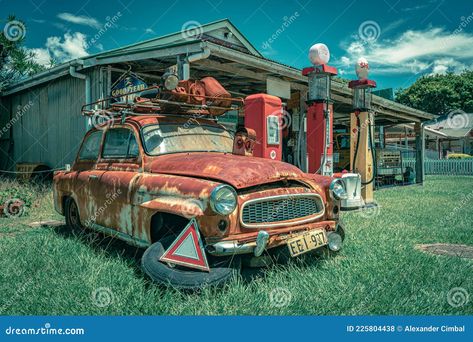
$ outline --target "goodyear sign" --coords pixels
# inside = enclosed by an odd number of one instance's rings
[[[127,99],[125,95],[131,92],[138,92],[148,87],[144,81],[137,77],[133,75],[127,75],[121,79],[118,83],[113,86],[111,90],[111,94],[113,97],[117,97],[117,100],[122,101],[126,101]],[[134,100],[133,99],[140,94],[136,93],[134,94],[128,95],[128,101]]]

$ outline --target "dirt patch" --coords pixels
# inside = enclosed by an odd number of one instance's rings
[[[473,259],[473,246],[455,244],[439,243],[434,244],[422,244],[416,245],[416,249],[426,252],[438,255],[444,255],[465,258]]]
[[[38,221],[29,223],[28,226],[29,226],[33,228],[46,227],[56,227],[65,225],[65,222],[60,220],[45,220],[43,221]]]
[[[21,234],[25,233],[21,231],[10,231],[8,232],[0,232],[0,238],[3,238],[14,237],[20,234]]]

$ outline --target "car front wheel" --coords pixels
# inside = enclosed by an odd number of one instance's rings
[[[170,286],[180,289],[192,290],[196,290],[206,286],[215,286],[223,284],[239,273],[241,266],[241,260],[238,256],[226,257],[216,257],[208,256],[210,271],[208,272],[181,266],[168,264],[159,260],[175,239],[175,236],[167,236],[150,246],[144,253],[142,259],[142,266],[145,273],[155,282],[161,285]]]

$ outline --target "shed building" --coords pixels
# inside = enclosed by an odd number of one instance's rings
[[[182,73],[189,73],[192,79],[210,75],[216,78],[233,96],[242,97],[256,93],[268,93],[281,97],[295,117],[304,110],[308,81],[299,69],[265,58],[229,20],[225,19],[204,25],[192,35],[187,32],[179,32],[141,42],[110,51],[88,56],[65,63],[11,85],[0,92],[0,170],[15,171],[18,164],[43,164],[52,169],[61,168],[73,162],[83,136],[88,128],[87,120],[80,114],[82,106],[110,95],[112,85],[123,73],[130,71],[146,80],[147,84],[157,83],[168,68],[177,68]],[[422,122],[433,119],[434,115],[373,95],[372,104],[377,126],[407,123],[414,124],[418,149],[417,154],[418,161],[423,159],[423,129]],[[352,92],[344,80],[334,79],[332,83],[332,98],[334,102],[334,118],[337,125],[349,125],[349,114],[352,110]],[[423,182],[422,163],[418,163],[419,171],[418,182]]]

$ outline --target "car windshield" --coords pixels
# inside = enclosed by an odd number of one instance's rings
[[[233,149],[233,135],[222,127],[207,125],[200,125],[192,123],[185,124],[155,124],[146,126],[142,129],[143,143],[148,154],[153,155],[188,152],[220,152],[231,153]]]

